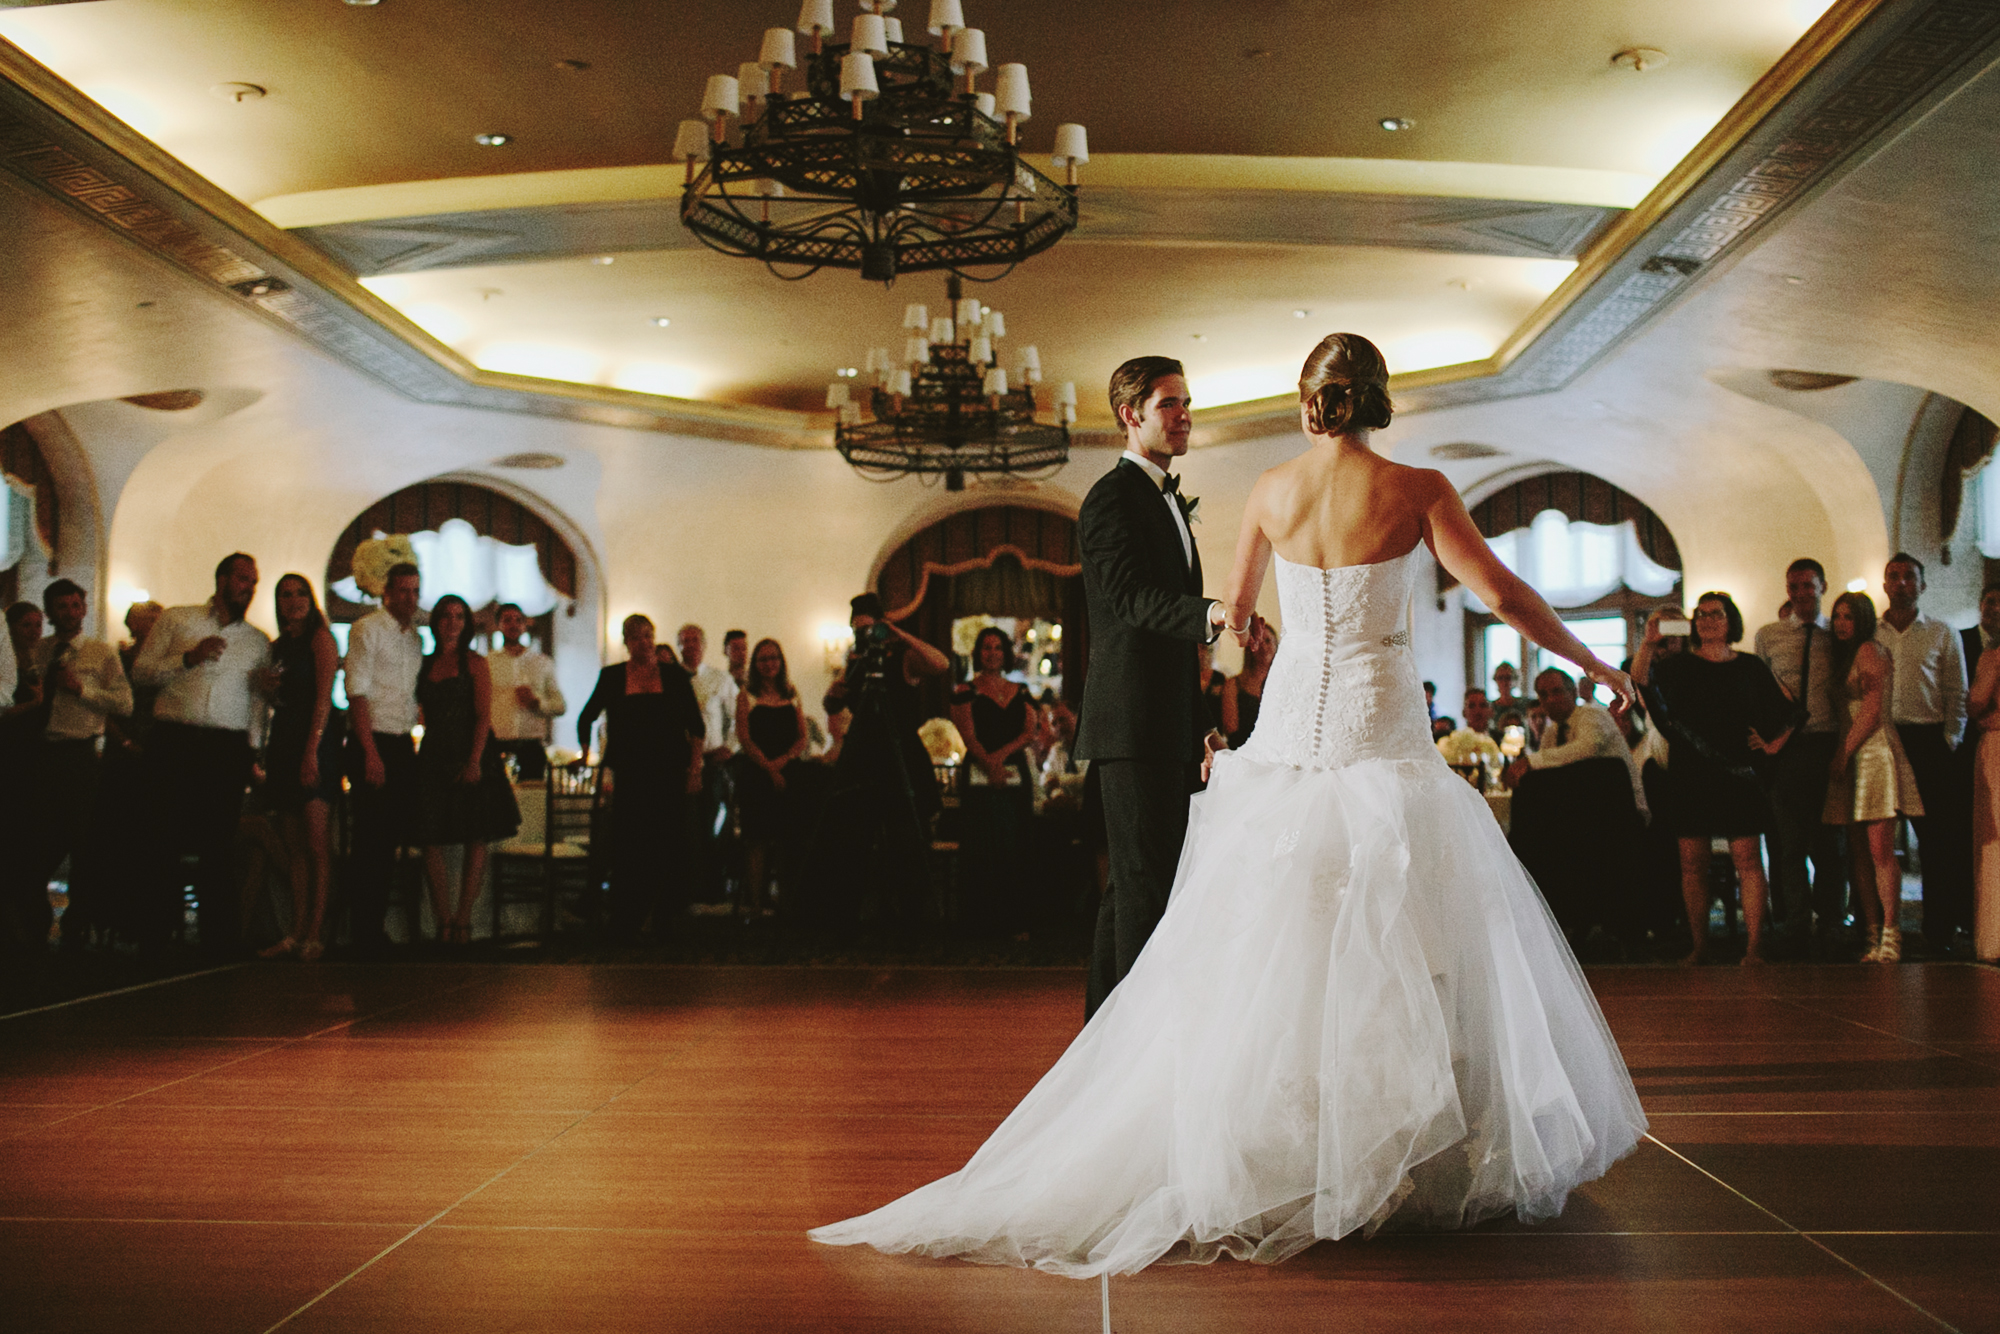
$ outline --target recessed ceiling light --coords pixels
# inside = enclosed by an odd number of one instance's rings
[[[595,265],[604,266],[608,266],[615,263],[615,256],[595,256],[591,262]]]
[[[1301,319],[1307,318],[1311,312],[1307,309],[1303,308],[1293,309],[1292,314],[1294,318]]]
[[[551,470],[563,467],[567,461],[563,456],[544,452],[526,452],[507,455],[491,460],[491,466],[516,469],[539,470]]]
[[[1269,59],[1275,54],[1274,50],[1262,48],[1255,48],[1244,50],[1243,55],[1246,59],[1258,60]]]
[[[554,62],[554,67],[559,70],[567,72],[581,72],[591,68],[589,62],[578,59],[564,59]]]
[[[1377,122],[1381,129],[1388,132],[1408,131],[1414,128],[1414,121],[1404,117],[1384,117]]]
[[[648,322],[657,327],[664,328],[671,326],[671,317],[660,316],[652,317]]]
[[[1206,342],[1206,334],[1196,333],[1191,335],[1192,340],[1198,342]]]
[[[372,7],[379,4],[381,0],[343,0],[346,4],[356,7]]]
[[[258,100],[266,96],[268,90],[261,86],[245,82],[226,82],[211,86],[209,92],[219,99],[236,103]]]
[[[1782,280],[1786,283],[1792,285],[1801,285],[1806,281],[1801,275],[1784,275]]]
[[[474,142],[480,146],[493,147],[506,146],[512,142],[513,136],[503,133],[482,133],[474,136]]]

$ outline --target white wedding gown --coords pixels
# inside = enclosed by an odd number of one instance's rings
[[[1570,951],[1481,797],[1446,765],[1432,744],[1405,619],[1417,570],[1413,556],[1328,570],[1276,561],[1285,637],[1269,677],[1255,734],[1243,750],[1219,755],[1208,790],[1197,797],[1169,908],[1134,967],[1066,1052],[963,1168],[869,1214],[812,1231],[814,1240],[1041,1269],[1071,1277],[1133,1273],[1155,1262],[1280,1261],[1317,1241],[1383,1225],[1460,1227],[1510,1211],[1527,1221],[1557,1216],[1569,1192],[1633,1149],[1647,1125],[1625,1067]]]

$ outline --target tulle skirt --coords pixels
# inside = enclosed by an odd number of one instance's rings
[[[1631,1150],[1647,1126],[1625,1067],[1569,949],[1480,796],[1438,760],[1376,760],[1331,770],[1300,770],[1226,753],[1194,809],[1170,907],[1133,969],[1061,1058],[962,1169],[864,1216],[813,1230],[816,1241],[1036,1268],[1073,1277],[1135,1272],[1155,1262],[1208,1263],[1223,1255],[1275,1263],[1322,1239],[1390,1226],[1460,1227],[1507,1212],[1531,1221],[1558,1215],[1569,1191]]]

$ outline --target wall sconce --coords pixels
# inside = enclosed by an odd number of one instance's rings
[[[822,647],[824,667],[829,674],[838,675],[844,670],[847,657],[853,646],[853,632],[849,626],[835,622],[826,622],[820,628],[819,635]]]

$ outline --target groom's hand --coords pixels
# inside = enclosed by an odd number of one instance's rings
[[[1211,730],[1204,739],[1203,745],[1204,751],[1200,775],[1203,784],[1209,782],[1215,757],[1219,752],[1229,749],[1227,739],[1218,730]]]

